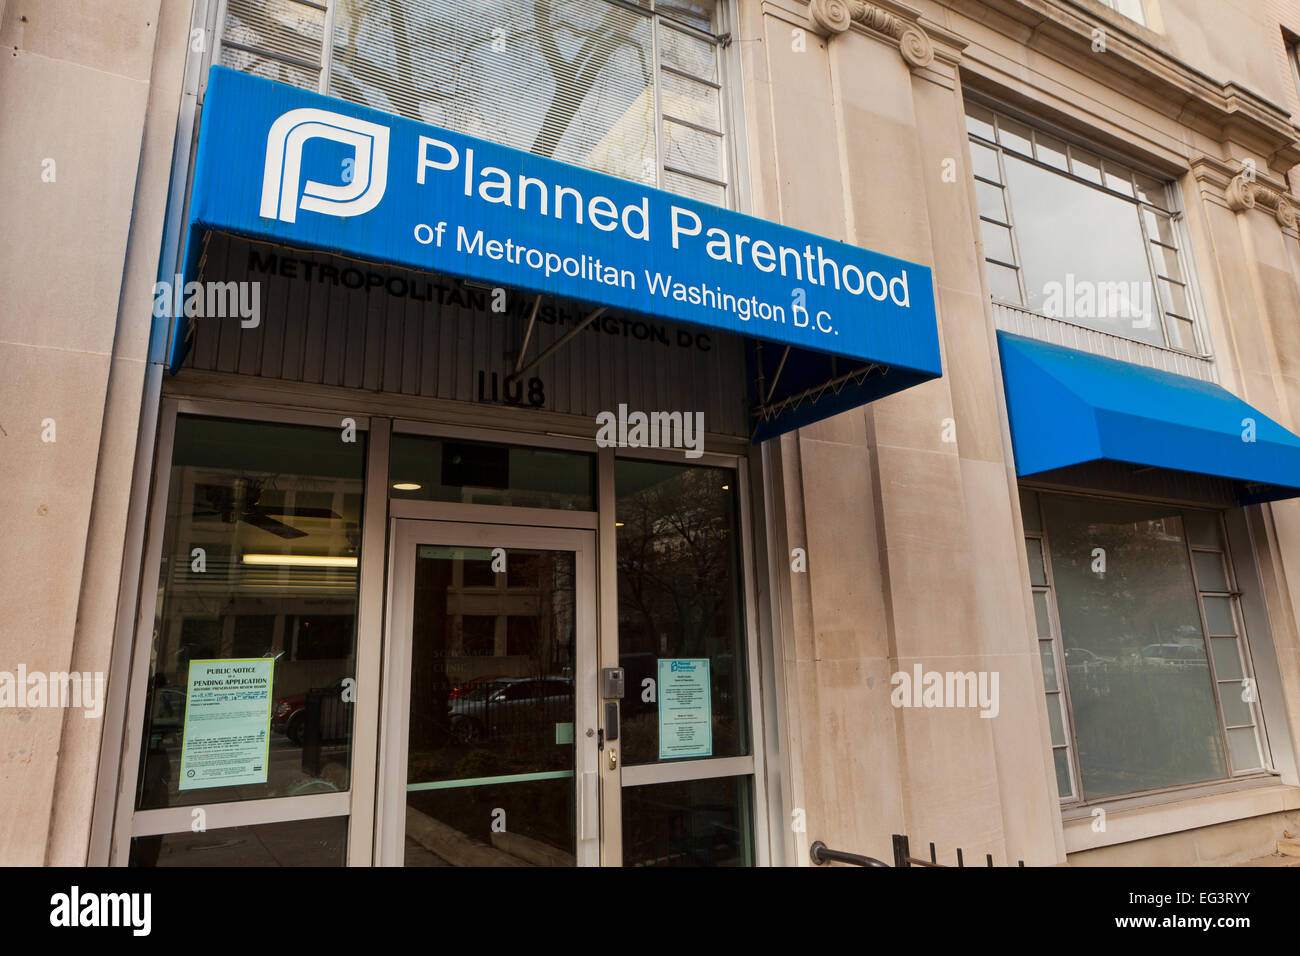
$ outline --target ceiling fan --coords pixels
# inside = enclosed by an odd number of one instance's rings
[[[196,508],[191,517],[219,517],[225,523],[243,522],[285,539],[294,539],[307,536],[307,532],[295,528],[272,516],[332,519],[341,519],[340,515],[327,508],[300,507],[288,508],[258,505],[264,486],[263,481],[239,477],[234,479],[231,486],[200,484],[195,488]],[[198,510],[200,498],[210,510]]]

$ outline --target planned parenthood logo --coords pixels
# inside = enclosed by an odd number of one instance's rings
[[[295,223],[298,208],[339,217],[357,216],[374,209],[383,197],[387,184],[389,129],[384,126],[316,108],[300,108],[284,113],[272,125],[268,135],[260,213],[262,217]],[[300,185],[304,144],[313,139],[324,139],[350,146],[355,153],[350,167],[345,163],[340,172],[341,184],[324,183],[309,179]]]

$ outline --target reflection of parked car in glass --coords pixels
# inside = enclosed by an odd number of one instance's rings
[[[1105,663],[1113,663],[1114,658],[1101,656],[1086,648],[1074,647],[1065,649],[1066,667],[1085,667]]]
[[[572,722],[573,681],[568,678],[549,677],[505,679],[486,683],[452,702],[449,708],[452,735],[461,743],[472,743],[484,739],[546,730],[558,719]]]
[[[1170,666],[1192,666],[1206,661],[1204,646],[1193,644],[1173,644],[1165,643],[1145,645],[1141,650],[1141,657],[1144,662]]]
[[[272,707],[271,730],[283,733],[296,746],[302,746],[305,731],[307,691],[281,698]],[[339,678],[325,689],[341,696],[343,691],[343,682],[350,678]]]
[[[467,696],[487,684],[497,682],[508,679],[508,675],[500,674],[482,675],[455,685],[450,689],[449,696],[452,700]]]

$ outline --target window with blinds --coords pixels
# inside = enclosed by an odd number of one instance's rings
[[[220,64],[229,68],[307,89],[320,89],[323,41],[328,10],[325,2],[309,0],[227,0],[218,59]]]
[[[472,4],[449,0],[227,0],[219,62],[223,65],[505,145],[724,206],[730,199],[716,0],[489,0]]]

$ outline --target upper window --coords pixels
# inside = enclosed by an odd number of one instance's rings
[[[1143,0],[1100,0],[1100,2],[1109,8],[1145,26],[1146,24]]]
[[[1283,36],[1288,62],[1291,70],[1294,95],[1290,98],[1293,103],[1300,104],[1300,38],[1284,29]],[[1300,115],[1293,111],[1293,117]]]
[[[725,110],[715,0],[640,0],[635,4],[604,0],[491,0],[470,4],[449,0],[328,0],[228,0],[219,61],[225,65],[522,150],[721,205],[728,204],[729,171],[723,121]],[[332,44],[323,43],[327,23],[332,16]]]
[[[1051,317],[1149,344],[1200,355],[1172,185],[975,103],[967,103],[967,122],[988,279],[993,297]]]

